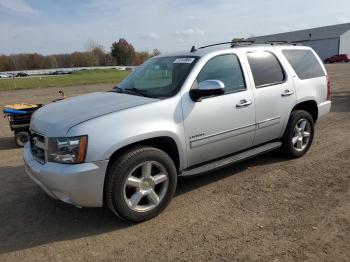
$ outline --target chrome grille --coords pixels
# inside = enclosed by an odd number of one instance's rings
[[[34,132],[31,132],[30,135],[30,139],[31,151],[34,158],[39,162],[43,164],[45,161],[46,148],[45,137],[41,135]]]

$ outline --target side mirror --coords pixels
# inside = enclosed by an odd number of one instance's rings
[[[216,95],[221,95],[225,93],[225,86],[223,82],[219,80],[206,80],[199,83],[198,88],[190,90],[189,94],[192,100],[197,102],[198,100],[199,102],[202,97],[208,97]]]

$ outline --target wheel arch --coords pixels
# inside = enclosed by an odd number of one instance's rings
[[[161,136],[157,137],[154,137],[136,141],[121,147],[114,151],[109,158],[109,163],[107,169],[108,169],[115,159],[126,151],[134,147],[141,146],[151,146],[159,149],[163,151],[168,154],[173,161],[178,172],[181,168],[181,164],[180,153],[178,146],[175,140],[172,138],[168,136]]]
[[[317,102],[314,100],[308,100],[299,103],[294,106],[291,112],[298,110],[303,110],[309,113],[312,117],[314,121],[315,124],[318,118],[318,109]]]

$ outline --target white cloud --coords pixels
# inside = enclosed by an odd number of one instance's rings
[[[174,35],[185,36],[203,36],[205,33],[205,31],[200,29],[185,29],[183,30],[179,30],[175,31]]]
[[[159,36],[156,34],[151,32],[151,33],[144,35],[141,36],[141,38],[148,39],[159,39]]]
[[[350,19],[343,17],[341,17],[337,19],[337,22],[340,23],[350,23]]]
[[[24,0],[0,0],[0,6],[5,8],[9,10],[21,13],[34,14],[38,13],[38,11],[34,9]]]

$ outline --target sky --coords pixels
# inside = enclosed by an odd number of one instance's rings
[[[43,54],[55,54],[86,50],[89,41],[93,40],[103,46],[108,52],[112,43],[120,38],[125,38],[139,51],[150,51],[158,47],[163,53],[190,49],[192,45],[199,46],[216,42],[229,41],[233,38],[255,36],[350,22],[350,0],[331,1],[327,0],[295,0],[291,1],[273,0],[146,0],[0,0],[0,54],[7,54],[37,52]]]

